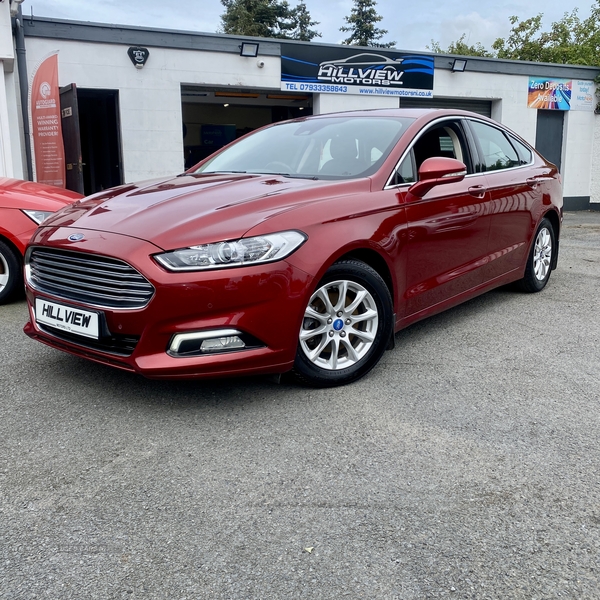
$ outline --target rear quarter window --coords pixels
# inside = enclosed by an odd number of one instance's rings
[[[515,149],[511,144],[505,134],[499,129],[477,121],[471,121],[470,124],[478,140],[482,153],[482,158],[486,172],[510,168],[522,164],[521,160]]]
[[[513,136],[509,136],[511,142],[517,151],[518,152],[521,164],[525,165],[531,163],[533,159],[533,154],[531,149]]]

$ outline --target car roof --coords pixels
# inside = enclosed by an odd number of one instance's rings
[[[340,116],[373,117],[405,117],[414,118],[446,116],[468,116],[490,121],[488,118],[480,114],[469,111],[458,109],[432,108],[380,108],[378,109],[366,109],[352,110],[340,112],[327,113],[305,117],[310,119]]]

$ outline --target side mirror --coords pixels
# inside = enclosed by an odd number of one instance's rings
[[[421,198],[433,188],[439,185],[458,182],[463,180],[467,172],[466,165],[460,161],[452,158],[444,157],[432,157],[425,160],[421,165],[419,169],[419,181],[415,183],[408,189],[408,193],[417,198]]]

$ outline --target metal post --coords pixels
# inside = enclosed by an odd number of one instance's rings
[[[22,23],[22,15],[21,6],[19,5],[17,14],[14,23],[15,46],[19,80],[21,106],[26,157],[26,179],[33,180],[32,156],[28,104],[28,78],[26,60],[25,38]]]

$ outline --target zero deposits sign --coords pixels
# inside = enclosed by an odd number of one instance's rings
[[[595,86],[593,81],[586,81],[551,78],[529,77],[528,98],[528,107],[547,110],[586,110],[593,111],[594,105],[594,90]]]

